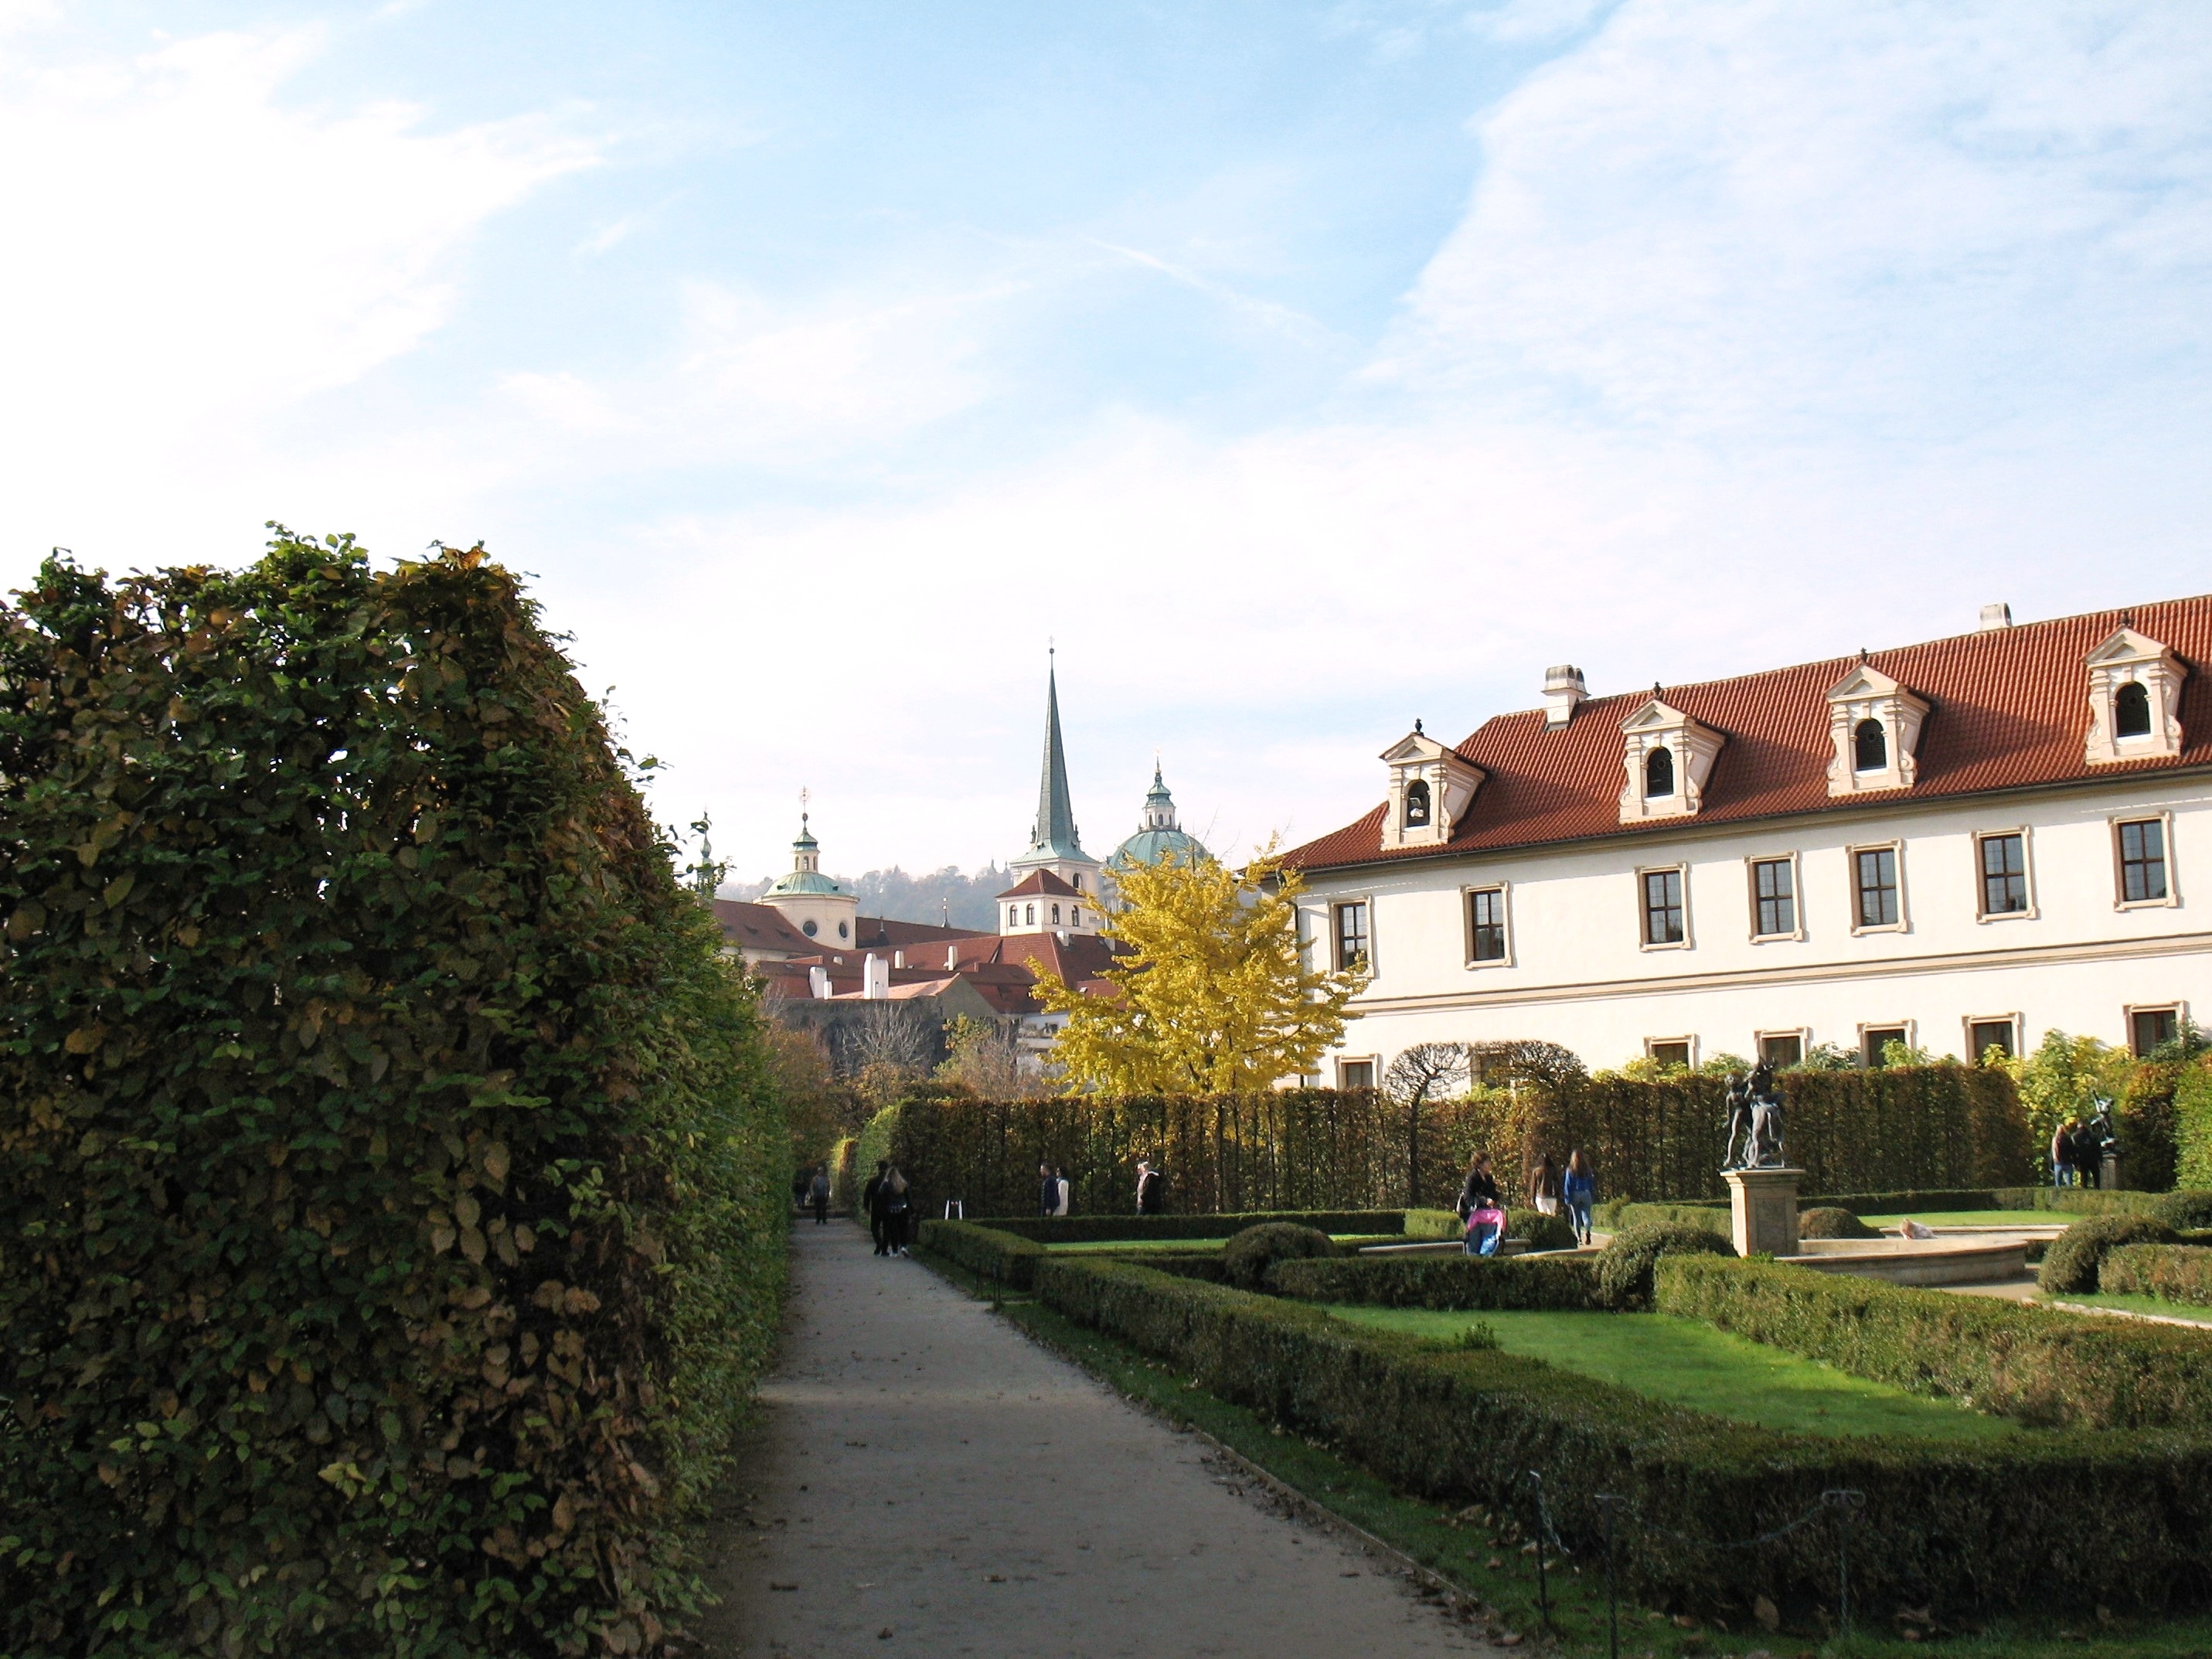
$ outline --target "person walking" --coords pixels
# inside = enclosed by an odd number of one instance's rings
[[[1504,1209],[1487,1153],[1478,1153],[1468,1170],[1455,1206],[1465,1229],[1464,1245],[1468,1255],[1493,1256],[1502,1238],[1505,1223]]]
[[[862,1206],[868,1218],[875,1255],[886,1255],[884,1215],[883,1205],[884,1179],[890,1170],[889,1160],[878,1160],[875,1173],[865,1185],[862,1195]]]
[[[817,1225],[825,1225],[831,1194],[831,1185],[824,1167],[817,1165],[808,1187],[808,1196]]]
[[[902,1172],[894,1166],[889,1167],[878,1198],[884,1215],[884,1254],[897,1256],[908,1255],[908,1224],[910,1203],[908,1183]]]
[[[1139,1160],[1136,1169],[1138,1176],[1136,1197],[1138,1212],[1141,1215],[1164,1213],[1164,1176],[1147,1160]]]
[[[1059,1212],[1059,1190],[1054,1170],[1049,1164],[1041,1164],[1039,1167],[1039,1184],[1038,1194],[1039,1212],[1042,1217],[1049,1218]]]
[[[1063,1168],[1055,1167],[1054,1182],[1057,1202],[1053,1212],[1055,1216],[1065,1218],[1071,1214],[1072,1185]]]
[[[2075,1180],[2074,1125],[2072,1120],[2062,1121],[2054,1129],[2050,1142],[2050,1152],[2055,1189],[2063,1189],[2074,1185]]]
[[[1553,1158],[1547,1152],[1540,1155],[1537,1165],[1530,1175],[1528,1195],[1532,1205],[1540,1214],[1549,1217],[1559,1214],[1560,1206],[1559,1174]]]
[[[1571,1152],[1562,1185],[1562,1195],[1571,1225],[1575,1228],[1579,1246],[1591,1243],[1591,1211],[1595,1200],[1595,1184],[1591,1165],[1580,1149]]]

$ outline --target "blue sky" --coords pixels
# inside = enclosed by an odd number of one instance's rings
[[[1133,826],[1156,748],[1191,825],[1225,851],[1331,829],[1378,795],[1377,752],[1419,717],[1450,734],[1535,700],[1546,664],[1579,662],[1596,691],[1714,676],[1966,629],[1986,599],[2027,618],[2212,588],[2205,549],[2212,225],[2212,13],[2195,5],[1605,3],[1100,6],[0,4],[0,585],[20,582],[50,544],[112,568],[252,556],[264,519],[359,532],[382,556],[477,538],[527,572],[636,744],[668,763],[655,805],[673,820],[709,807],[738,875],[781,868],[802,785],[832,866],[974,865],[1019,850],[1033,806],[1045,641],[1056,640],[1079,820],[1099,853]]]

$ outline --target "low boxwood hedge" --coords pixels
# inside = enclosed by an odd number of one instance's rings
[[[1654,1278],[1656,1310],[1697,1318],[1753,1340],[1921,1394],[1954,1398],[1974,1407],[2032,1425],[2094,1429],[2201,1429],[2212,1422],[2212,1343],[2195,1333],[2142,1322],[2083,1316],[1768,1263],[1675,1256],[1661,1261]]]
[[[1286,1223],[1265,1223],[1243,1230],[1229,1240],[1218,1255],[1227,1282],[1246,1290],[1260,1289],[1269,1267],[1279,1261],[1336,1258],[1338,1252],[1333,1240],[1324,1231]]]
[[[2078,1431],[1952,1443],[1888,1437],[1820,1438],[1772,1432],[1650,1401],[1620,1388],[1504,1352],[1465,1350],[1337,1321],[1301,1304],[1174,1279],[1134,1264],[1055,1258],[1037,1265],[1039,1296],[1055,1310],[1174,1365],[1204,1388],[1337,1447],[1399,1486],[1432,1498],[1526,1510],[1528,1469],[1543,1473],[1555,1526],[1573,1550],[1602,1550],[1597,1492],[1621,1493],[1629,1502],[1618,1562],[1629,1591],[1658,1606],[1740,1609],[1762,1594],[1799,1617],[1834,1601],[1837,1534],[1826,1519],[1748,1551],[1715,1549],[1777,1528],[1819,1505],[1823,1490],[1851,1487],[1867,1495],[1850,1545],[1854,1601],[1870,1607],[1935,1605],[1939,1617],[2021,1607],[2203,1605],[2212,1576],[2212,1447],[2188,1435]],[[1662,1267],[1662,1280],[1714,1273],[1777,1275],[1828,1283],[1803,1270],[1680,1258]],[[1506,1282],[1515,1273],[1588,1273],[1587,1260],[1450,1264]],[[1338,1273],[1369,1264],[1312,1261],[1278,1265],[1278,1278]]]
[[[972,1223],[1041,1243],[1063,1243],[1181,1239],[1226,1239],[1249,1227],[1267,1223],[1283,1223],[1308,1227],[1334,1235],[1398,1236],[1405,1231],[1405,1211],[1380,1211],[1263,1212],[1237,1214],[1103,1215],[1052,1218],[1034,1217],[986,1218]]]
[[[1698,1227],[1723,1238],[1732,1238],[1733,1226],[1731,1212],[1725,1206],[1681,1204],[1632,1203],[1613,1206],[1604,1224],[1609,1232],[1656,1224],[1678,1224]]]
[[[1266,1285],[1277,1294],[1307,1301],[1453,1310],[1577,1310],[1599,1306],[1594,1256],[1526,1256],[1486,1259],[1457,1255],[1361,1257],[1279,1262],[1269,1272]]]
[[[994,1224],[925,1218],[921,1222],[916,1243],[925,1253],[933,1254],[1009,1289],[1027,1290],[1032,1288],[1034,1266],[1049,1254],[1043,1246]]]
[[[1506,1237],[1522,1240],[1532,1252],[1576,1249],[1577,1242],[1572,1225],[1564,1216],[1547,1216],[1533,1208],[1508,1210]],[[1459,1240],[1464,1237],[1464,1222],[1454,1212],[1447,1210],[1410,1210],[1405,1213],[1404,1235],[1409,1242]]]
[[[2138,1243],[2114,1247],[2105,1256],[2100,1273],[2100,1288],[2109,1293],[2144,1295],[2196,1306],[2212,1306],[2212,1248],[2185,1244]]]
[[[1866,1224],[1850,1209],[1840,1206],[1820,1206],[1801,1211],[1799,1218],[1800,1239],[1869,1239],[1881,1237],[1878,1231]]]
[[[2039,1288],[2049,1293],[2094,1292],[2100,1289],[2100,1270],[2105,1256],[2116,1247],[2134,1244],[2171,1244],[2179,1242],[2176,1231],[2161,1221],[2142,1215],[2103,1215],[2088,1217],[2072,1224],[2049,1246],[2038,1272]]]

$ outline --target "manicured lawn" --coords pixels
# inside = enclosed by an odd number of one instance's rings
[[[2142,1294],[2080,1293],[2067,1292],[2048,1297],[2044,1299],[2186,1320],[2212,1325],[2212,1308],[2172,1302]]]
[[[1338,1318],[1450,1340],[1476,1322],[1491,1325],[1505,1352],[1537,1358],[1634,1390],[1648,1397],[1778,1430],[1836,1436],[1893,1434],[1944,1439],[1982,1439],[2026,1432],[2012,1423],[1865,1379],[1720,1331],[1698,1321],[1666,1316],[1571,1312],[1449,1312],[1340,1305],[1327,1310]]]
[[[1970,1211],[1966,1212],[1912,1212],[1909,1218],[1929,1226],[1993,1227],[2067,1225],[2084,1217],[2066,1212],[2050,1211]],[[1861,1217],[1868,1225],[1882,1229],[1893,1229],[1907,1218],[1905,1214]]]

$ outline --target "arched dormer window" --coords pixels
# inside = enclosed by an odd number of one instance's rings
[[[2112,698],[2116,737],[2123,738],[2148,736],[2152,729],[2150,698],[2147,687],[2140,682],[2130,681],[2118,688]]]
[[[1060,919],[1059,905],[1054,904],[1050,909],[1050,920],[1052,925],[1058,926]]]
[[[1407,784],[1404,797],[1404,824],[1408,829],[1426,826],[1430,823],[1431,799],[1429,785],[1425,780],[1416,779]]]
[[[1660,746],[1650,750],[1646,757],[1644,769],[1644,793],[1647,799],[1671,798],[1675,791],[1675,771],[1673,753],[1669,748]]]
[[[1854,764],[1856,772],[1870,772],[1885,770],[1888,764],[1888,754],[1886,733],[1881,721],[1872,717],[1858,721],[1854,732]]]

